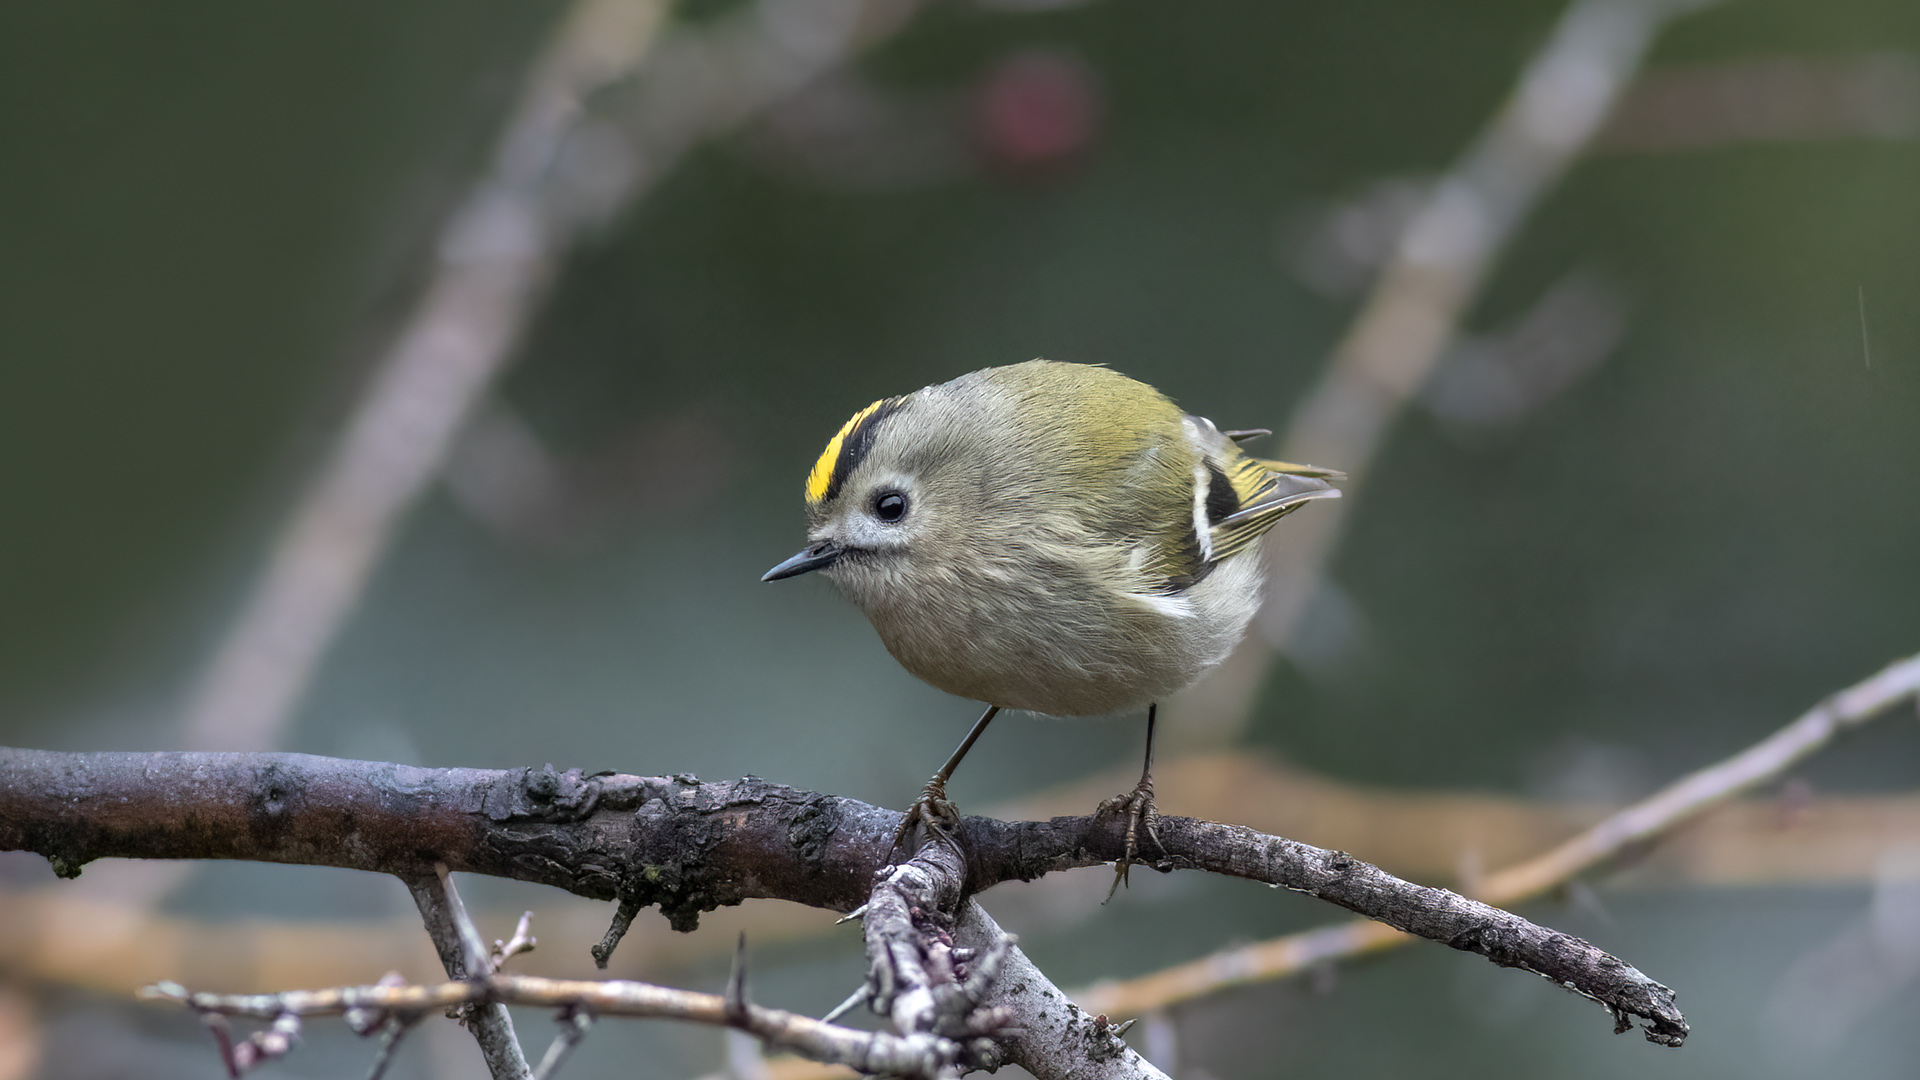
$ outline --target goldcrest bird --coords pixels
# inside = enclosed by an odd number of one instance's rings
[[[1259,605],[1263,567],[1256,541],[1282,517],[1312,499],[1337,497],[1335,470],[1249,458],[1234,440],[1265,432],[1222,432],[1206,418],[1186,414],[1156,389],[1103,367],[1038,360],[982,370],[861,408],[830,439],[805,481],[809,546],[768,571],[763,581],[820,571],[866,614],[888,650],[908,671],[933,686],[989,706],[959,748],[935,776],[900,828],[902,840],[917,820],[954,819],[944,783],[1001,708],[1075,717],[1148,709],[1147,763],[1136,789],[1101,806],[1130,813],[1123,873],[1137,851],[1137,829],[1155,840],[1151,768],[1156,703],[1220,663],[1239,641]]]

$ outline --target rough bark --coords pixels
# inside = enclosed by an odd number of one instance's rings
[[[619,903],[624,913],[656,905],[677,929],[693,930],[702,912],[752,898],[779,898],[843,912],[876,903],[869,938],[875,1004],[908,1031],[945,1029],[958,1039],[988,1028],[995,996],[967,990],[965,1007],[929,1002],[967,978],[944,949],[970,895],[993,884],[1112,861],[1124,856],[1125,820],[1120,815],[1057,818],[1042,823],[965,818],[951,848],[934,843],[885,876],[898,812],[747,778],[726,782],[552,770],[437,770],[291,754],[84,754],[0,749],[0,848],[38,851],[65,877],[96,857],[228,858],[347,867],[419,879],[435,866],[536,882]],[[1622,1031],[1639,1017],[1650,1041],[1677,1047],[1688,1032],[1670,990],[1594,946],[1444,890],[1407,883],[1347,855],[1228,825],[1168,816],[1159,822],[1163,867],[1224,873],[1296,890],[1506,966],[1525,968],[1606,1006]],[[908,871],[921,876],[896,897],[885,888]]]

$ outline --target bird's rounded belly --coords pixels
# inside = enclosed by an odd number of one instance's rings
[[[1100,715],[1138,708],[1193,681],[1211,663],[1185,648],[1183,635],[1168,631],[1166,616],[1151,611],[1125,612],[1083,602],[1050,605],[1033,601],[1016,611],[1003,605],[921,604],[912,609],[873,613],[873,622],[888,650],[908,671],[939,689],[988,704],[1060,716]]]

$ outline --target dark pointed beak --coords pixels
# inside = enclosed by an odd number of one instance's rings
[[[823,540],[815,543],[767,571],[762,577],[762,581],[774,581],[829,567],[841,557],[841,550],[830,540]]]

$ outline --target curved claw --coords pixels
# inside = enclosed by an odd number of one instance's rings
[[[892,850],[900,850],[911,837],[916,827],[924,823],[939,837],[950,837],[961,821],[958,809],[945,797],[944,784],[937,778],[928,783],[920,796],[905,813],[892,841]]]
[[[1143,777],[1140,783],[1131,791],[1103,801],[1095,810],[1096,816],[1112,813],[1127,813],[1128,820],[1123,857],[1115,863],[1116,876],[1107,899],[1111,900],[1121,886],[1127,883],[1130,867],[1136,864],[1159,868],[1155,863],[1137,857],[1142,850],[1139,840],[1143,835],[1163,857],[1166,852],[1156,829],[1158,816],[1151,777]]]

